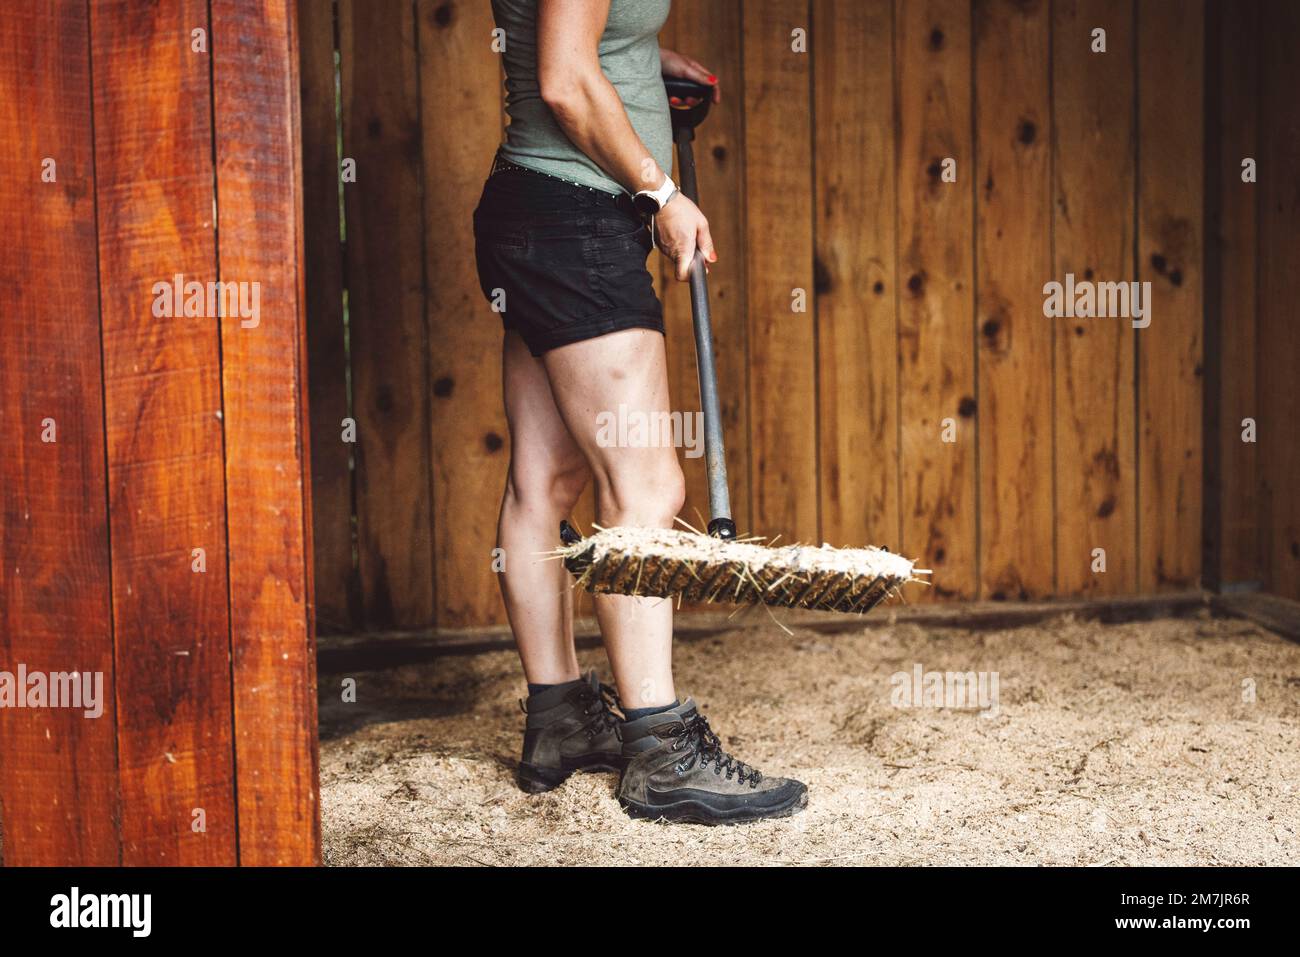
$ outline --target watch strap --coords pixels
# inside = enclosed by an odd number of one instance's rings
[[[638,191],[637,196],[645,195],[653,199],[660,211],[679,190],[669,174],[665,174],[664,182],[657,189]]]

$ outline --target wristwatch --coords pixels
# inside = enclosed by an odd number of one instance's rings
[[[643,190],[636,193],[633,197],[633,203],[638,213],[646,217],[655,216],[680,191],[669,175],[665,175],[664,183],[657,190]]]

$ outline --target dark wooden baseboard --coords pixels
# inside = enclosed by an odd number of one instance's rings
[[[679,617],[675,637],[684,642],[699,640],[739,627],[773,624],[831,634],[889,627],[902,623],[961,630],[993,630],[1022,627],[1063,615],[1110,624],[1189,616],[1204,608],[1219,616],[1249,619],[1291,640],[1300,641],[1300,603],[1265,593],[1218,595],[1197,591],[1160,595],[1097,599],[1067,599],[1024,603],[992,602],[914,605],[892,603],[863,616],[749,607],[734,611],[703,610]],[[513,640],[507,627],[381,632],[342,636],[321,636],[318,640],[318,666],[321,673],[333,674],[381,669],[447,656],[513,649]],[[598,646],[599,634],[593,619],[579,619],[576,629],[578,647]]]
[[[1255,592],[1215,595],[1211,600],[1216,613],[1227,616],[1247,619],[1289,640],[1300,642],[1300,602],[1268,593]]]

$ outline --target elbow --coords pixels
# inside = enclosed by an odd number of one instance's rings
[[[581,113],[583,103],[588,99],[583,78],[570,70],[544,71],[539,75],[539,89],[541,98],[562,124],[571,121]]]
[[[543,80],[540,84],[540,94],[543,101],[552,112],[561,115],[570,111],[576,98],[576,92],[574,84],[562,78],[553,78],[549,80]]]

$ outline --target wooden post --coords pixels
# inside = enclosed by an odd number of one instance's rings
[[[55,706],[0,710],[0,786],[6,862],[30,864],[304,864],[320,860],[303,339],[296,49],[290,0],[220,3],[212,23],[203,0],[165,0],[146,11],[124,0],[90,5],[68,2],[0,24],[3,94],[0,125],[6,144],[0,221],[13,239],[0,254],[4,288],[18,290],[18,309],[5,309],[1,422],[21,452],[1,458],[3,623],[0,669],[103,675],[103,716]],[[42,179],[45,156],[56,161],[57,179]]]
[[[213,6],[215,143],[218,203],[220,217],[219,274],[226,281],[260,283],[260,315],[223,317],[221,331],[224,408],[236,782],[241,865],[313,864],[319,860],[318,767],[314,646],[311,624],[311,525],[304,313],[301,158],[299,154],[298,79],[295,11],[292,0],[226,0]]]
[[[0,285],[6,299],[0,311],[0,432],[7,440],[0,471],[0,668],[14,675],[20,665],[39,672],[77,672],[102,676],[102,713],[94,718],[74,709],[0,709],[0,810],[6,863],[28,865],[75,861],[90,865],[118,864],[117,777],[102,395],[101,390],[88,16],[86,3],[66,2],[0,16],[0,195]]]

